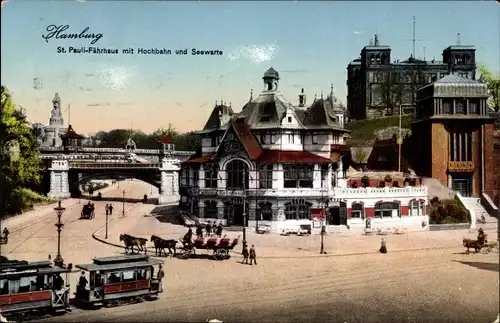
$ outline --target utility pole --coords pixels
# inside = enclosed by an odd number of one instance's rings
[[[243,227],[242,231],[243,237],[243,248],[245,247],[247,243],[246,240],[246,179],[247,171],[245,167],[243,174],[243,216]]]
[[[423,39],[417,39],[416,36],[416,18],[417,17],[413,16],[413,25],[412,38],[410,39],[405,39],[405,41],[412,41],[412,55],[415,60],[416,57],[416,42],[423,41]]]

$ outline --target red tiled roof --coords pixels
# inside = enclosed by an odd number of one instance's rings
[[[68,130],[63,136],[62,134],[62,138],[73,139],[82,139],[85,137],[79,134],[74,131],[71,125],[69,125]]]
[[[182,164],[199,163],[203,163],[212,161],[213,155],[214,154],[209,154],[205,155],[197,157],[191,157],[186,160],[182,162]]]
[[[332,160],[314,154],[309,152],[299,151],[288,151],[268,150],[264,150],[258,159],[257,163],[262,164],[289,163],[302,163],[321,164],[332,163]]]
[[[170,144],[174,142],[173,139],[173,137],[169,135],[169,136],[160,137],[158,140],[159,143],[168,144]]]
[[[232,123],[232,127],[233,127],[241,143],[244,147],[250,159],[256,161],[263,152],[263,150],[253,134],[249,128],[244,122],[243,120],[237,120]]]

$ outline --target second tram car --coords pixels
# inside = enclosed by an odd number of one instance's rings
[[[98,258],[94,258],[93,263],[77,265],[75,267],[82,270],[81,277],[75,293],[75,304],[84,307],[90,307],[116,305],[128,301],[140,301],[157,297],[162,291],[161,281],[154,277],[155,267],[159,266],[163,264],[163,260],[152,258],[145,255],[124,255],[120,256]]]

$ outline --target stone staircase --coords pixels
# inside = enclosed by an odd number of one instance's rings
[[[471,213],[474,213],[476,220],[480,220],[482,215],[484,215],[486,219],[486,224],[476,223],[477,228],[481,227],[486,230],[487,229],[496,229],[498,224],[498,220],[494,217],[490,216],[486,210],[483,207],[480,202],[480,198],[468,197],[463,197],[464,205]]]
[[[448,199],[452,199],[455,197],[456,193],[452,190],[451,190],[446,186],[442,185],[437,179],[431,178],[424,178],[423,184],[428,187],[428,193],[429,199],[431,199],[436,196],[441,200]]]

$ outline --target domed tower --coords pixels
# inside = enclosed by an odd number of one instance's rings
[[[271,67],[265,72],[263,77],[264,83],[265,86],[264,91],[277,91],[278,89],[279,78],[279,74],[275,69]]]

